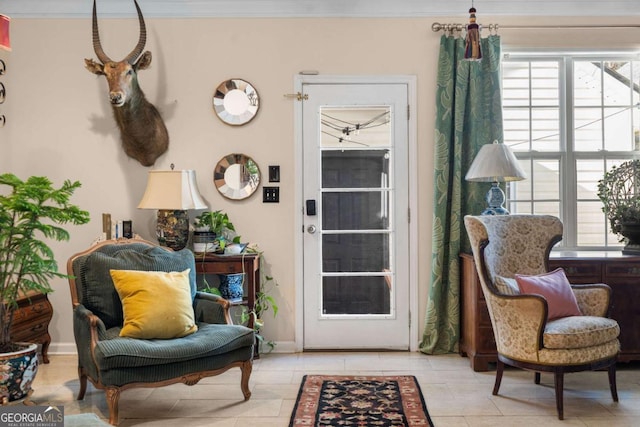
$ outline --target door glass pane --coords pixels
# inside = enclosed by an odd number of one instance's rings
[[[356,191],[354,192],[326,192],[322,194],[322,210],[323,230],[383,230],[388,228],[389,222],[389,211],[388,207],[389,191],[370,191],[368,192]]]
[[[389,276],[366,277],[358,276],[348,276],[344,277],[323,277],[323,296],[322,300],[323,314],[328,315],[332,314],[335,315],[354,314],[361,315],[366,314],[379,315],[388,314],[390,311],[390,305],[391,297],[390,292],[391,284]]]
[[[386,188],[388,184],[389,166],[390,154],[388,149],[356,149],[352,150],[326,150],[322,152],[322,188]]]
[[[321,155],[320,221],[322,238],[322,315],[389,315],[391,310],[393,274],[390,249],[393,233],[390,229],[390,215],[392,211],[393,181],[390,167],[393,154],[391,132],[393,115],[389,107],[359,107],[321,107],[320,114],[322,132]]]
[[[379,272],[389,269],[389,248],[390,243],[389,234],[385,233],[367,234],[357,233],[341,234],[329,234],[323,233],[322,239],[323,245],[323,272]]]
[[[389,146],[390,138],[392,113],[388,106],[378,107],[371,107],[359,106],[357,107],[322,107],[320,112],[321,128],[321,147],[326,148],[335,148],[348,149],[362,147]]]

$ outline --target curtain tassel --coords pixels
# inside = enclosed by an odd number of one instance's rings
[[[476,16],[475,14],[476,10],[473,6],[469,11],[470,15],[469,23],[466,28],[467,30],[465,42],[465,47],[464,60],[477,61],[482,60],[482,54],[480,44],[480,26],[476,22]]]

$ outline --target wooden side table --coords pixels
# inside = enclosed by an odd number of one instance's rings
[[[253,253],[234,255],[219,255],[208,253],[195,253],[196,274],[226,274],[245,273],[247,282],[247,293],[241,302],[233,303],[236,305],[245,305],[251,312],[255,307],[256,295],[260,289],[260,263],[259,254]],[[254,324],[253,316],[249,316],[248,327],[253,328]]]
[[[52,317],[53,311],[52,306],[48,299],[46,294],[31,291],[26,294],[22,294],[18,300],[18,309],[14,312],[14,316],[10,331],[12,341],[17,341],[41,344],[42,359],[44,363],[49,363],[48,354],[48,349],[51,341],[51,337],[47,330]]]
[[[460,275],[461,287],[460,291],[461,305],[461,313],[459,351],[460,355],[469,357],[471,368],[475,371],[488,371],[490,362],[497,362],[497,350],[491,322],[487,307],[477,273],[474,260],[471,254],[461,253],[460,258]]]

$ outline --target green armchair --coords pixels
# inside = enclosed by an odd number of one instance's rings
[[[88,380],[97,388],[105,390],[109,414],[109,423],[118,425],[118,405],[120,394],[123,390],[136,387],[157,387],[177,383],[192,385],[205,377],[217,375],[235,367],[241,368],[241,388],[246,400],[250,398],[249,382],[254,351],[255,335],[253,330],[244,326],[231,324],[227,301],[214,295],[198,292],[196,288],[194,255],[189,249],[175,252],[140,239],[122,239],[103,242],[71,257],[67,263],[73,310],[73,326],[78,355],[78,369],[80,385],[78,400],[84,399]],[[171,338],[153,338],[141,339],[121,335],[127,309],[123,310],[122,299],[111,275],[112,271],[181,272],[188,275],[188,285],[184,279],[183,299],[188,303],[192,302],[194,325],[186,336]],[[144,282],[143,286],[150,290],[151,282]],[[172,317],[169,326],[176,324]]]

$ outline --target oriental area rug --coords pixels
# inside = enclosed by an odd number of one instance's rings
[[[332,375],[305,375],[303,379],[289,425],[291,427],[305,426],[378,427],[392,426],[397,427],[428,426],[433,427],[418,382],[414,376],[354,376]]]

